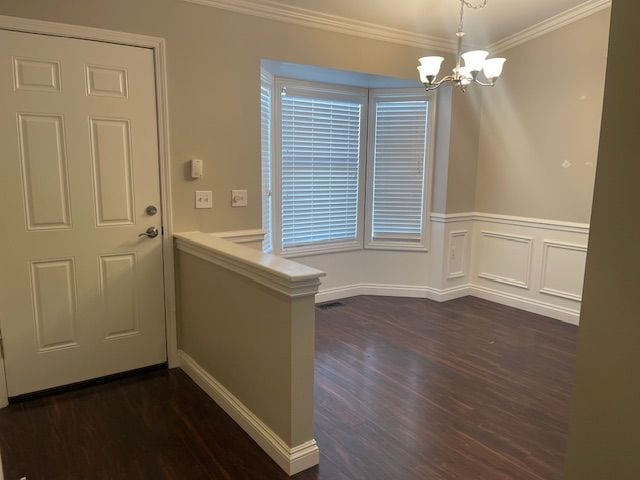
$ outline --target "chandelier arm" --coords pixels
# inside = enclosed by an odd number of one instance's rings
[[[487,86],[491,87],[495,86],[495,81],[488,83],[486,83],[476,79],[473,80],[473,82],[478,84],[482,86]]]
[[[443,83],[455,81],[455,77],[452,75],[447,75],[440,80],[431,84],[424,84],[426,92],[427,91],[431,91],[436,89],[442,85]]]

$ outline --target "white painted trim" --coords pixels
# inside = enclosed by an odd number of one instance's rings
[[[541,276],[540,283],[541,287],[539,291],[541,293],[580,302],[582,301],[582,296],[568,292],[545,287],[546,283],[548,262],[547,261],[549,248],[555,248],[586,253],[587,251],[587,246],[568,243],[555,241],[544,240],[543,245],[543,255],[541,267]]]
[[[437,289],[425,286],[398,285],[380,284],[356,284],[347,286],[321,290],[316,296],[315,304],[318,304],[361,295],[384,296],[415,298],[425,298],[440,302],[446,301],[466,296],[470,294],[470,286],[466,285],[444,289]]]
[[[482,229],[486,230],[503,229],[498,227],[504,225],[512,226],[507,231],[498,233],[500,237],[504,236],[528,244],[526,282],[502,281],[493,285],[480,285],[476,274],[478,248],[467,248],[466,254],[469,262],[465,268],[468,279],[458,278],[456,283],[463,283],[457,287],[439,289],[426,285],[404,285],[357,283],[326,289],[322,287],[316,297],[316,303],[322,303],[359,295],[401,296],[408,297],[427,298],[437,301],[444,301],[469,295],[474,296],[546,316],[577,325],[579,321],[580,304],[578,299],[564,296],[562,301],[542,298],[539,290],[544,278],[535,274],[543,266],[538,262],[544,257],[541,249],[544,242],[561,243],[566,240],[576,242],[564,244],[580,250],[586,249],[585,245],[580,245],[589,233],[589,225],[570,222],[471,212],[450,214],[432,214],[432,222],[444,224],[451,223],[452,227],[446,227],[443,234],[450,239],[452,234],[463,231],[469,231],[469,240],[473,245],[477,244]],[[446,283],[448,273],[447,260],[442,257],[442,280]],[[522,288],[531,287],[527,290],[521,291],[513,290],[513,286]],[[546,240],[548,234],[559,239]],[[446,255],[446,240],[445,243],[442,255]],[[498,284],[507,284],[503,288]],[[425,278],[425,284],[430,282]]]
[[[177,368],[179,361],[178,357],[177,324],[173,235],[172,187],[169,127],[168,87],[167,78],[166,45],[164,39],[160,39],[154,51],[156,82],[158,134],[158,140],[160,167],[160,182],[162,203],[163,221],[162,237],[163,241],[163,259],[166,337],[168,363],[170,368]]]
[[[274,97],[272,101],[273,119],[273,129],[272,142],[274,146],[274,154],[272,160],[272,240],[273,252],[281,257],[290,258],[363,249],[364,228],[361,214],[356,220],[356,238],[342,241],[330,241],[299,246],[283,248],[282,235],[282,217],[283,213],[282,204],[282,128],[281,123],[282,113],[282,93],[284,89],[289,95],[351,102],[360,104],[361,108],[360,133],[359,143],[360,147],[358,172],[359,172],[358,188],[360,192],[365,191],[368,109],[369,90],[365,88],[337,85],[279,77],[275,77],[274,92]],[[364,195],[358,195],[358,212],[364,211],[365,205]]]
[[[493,223],[498,223],[511,225],[562,231],[589,234],[589,224],[554,220],[535,218],[523,217],[507,215],[483,213],[476,212],[474,215],[474,220],[479,221],[483,221]]]
[[[380,285],[368,284],[357,284],[343,287],[334,288],[321,291],[316,295],[316,304],[328,302],[360,295],[387,296],[414,298],[425,298],[439,302],[443,302],[467,296],[472,296],[553,318],[574,325],[578,325],[580,313],[579,309],[571,309],[531,299],[478,285],[468,284],[441,290],[423,286]]]
[[[178,250],[189,254],[251,279],[273,290],[292,298],[313,295],[317,293],[320,282],[319,278],[325,275],[322,271],[279,257],[265,253],[201,232],[188,232],[174,234],[176,246]]]
[[[204,390],[285,472],[289,475],[293,475],[319,463],[319,450],[315,440],[311,440],[295,447],[291,447],[263,422],[235,396],[205,370],[192,358],[185,352],[179,351],[180,366],[190,378]]]
[[[488,272],[478,272],[477,277],[486,279],[498,283],[510,285],[525,289],[529,289],[530,275],[533,250],[533,238],[524,236],[503,233],[497,232],[481,231],[479,236],[485,237],[501,239],[514,242],[527,244],[528,248],[527,260],[525,276],[525,280],[523,281],[493,274]]]
[[[454,213],[450,214],[436,213],[431,213],[430,217],[432,222],[437,223],[451,223],[473,221],[475,218],[475,212],[466,212],[464,213]]]
[[[480,298],[516,308],[538,314],[550,317],[574,325],[579,325],[580,310],[567,308],[536,300],[531,299],[478,285],[472,285],[470,288],[470,295]]]
[[[374,186],[375,176],[376,107],[378,101],[382,102],[389,99],[398,101],[407,100],[421,100],[426,99],[424,89],[370,89],[368,104],[367,149],[365,155],[365,189],[364,226],[365,230],[364,239],[364,249],[378,250],[412,251],[430,251],[431,227],[430,213],[432,202],[431,195],[427,193],[432,191],[435,156],[437,108],[437,98],[435,92],[427,92],[426,97],[427,107],[426,130],[424,148],[423,189],[422,212],[422,233],[419,240],[402,240],[401,238],[392,240],[378,239],[373,237]]]
[[[184,2],[212,7],[258,17],[370,39],[455,54],[456,44],[452,38],[437,37],[344,17],[270,0],[181,0]],[[612,0],[588,0],[583,3],[501,39],[486,47],[493,55],[546,34],[610,7]]]
[[[16,17],[0,15],[0,29],[28,33],[32,33],[105,42],[156,49],[165,39],[157,37],[83,26]]]
[[[588,0],[583,3],[540,22],[521,31],[506,37],[490,45],[487,49],[494,54],[499,53],[554,31],[610,7],[611,5],[611,0]]]
[[[264,240],[265,232],[261,229],[246,229],[248,230],[243,230],[219,232],[216,232],[209,234],[215,237],[220,238],[231,241],[238,244],[255,243],[260,243]]]
[[[315,295],[315,303],[318,304],[356,296],[363,295],[360,283],[352,285],[348,285],[340,287],[336,287],[327,289],[322,289]]]
[[[456,41],[451,38],[441,38],[403,30],[326,13],[269,0],[181,0],[188,3],[198,4],[258,17],[339,33],[365,38],[415,47],[419,47],[443,52],[454,53],[456,48]]]
[[[474,221],[502,224],[567,232],[571,232],[589,234],[589,224],[555,220],[507,215],[477,212],[452,213],[451,214],[431,213],[431,221],[438,223],[452,223]]]
[[[447,280],[452,280],[465,277],[466,275],[467,257],[467,253],[469,234],[469,230],[456,230],[449,233],[449,240],[448,247],[445,252],[447,256],[446,262],[447,268]],[[451,248],[454,237],[464,237],[464,247],[461,253],[463,256],[461,263],[461,270],[457,272],[451,272],[451,254],[452,256]]]
[[[112,43],[153,49],[154,58],[156,97],[156,108],[158,135],[158,149],[160,173],[160,184],[163,220],[163,253],[164,291],[167,357],[170,368],[178,365],[177,350],[177,329],[175,299],[175,276],[173,252],[173,234],[172,189],[170,152],[166,54],[166,46],[164,38],[82,26],[0,15],[0,29],[6,30]],[[2,395],[0,391],[0,405],[2,402]]]

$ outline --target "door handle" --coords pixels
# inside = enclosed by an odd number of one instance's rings
[[[154,238],[158,236],[159,232],[157,228],[155,227],[149,227],[146,231],[138,235],[139,237],[143,237]]]

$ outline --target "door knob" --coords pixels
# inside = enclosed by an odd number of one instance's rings
[[[149,227],[146,231],[140,234],[139,233],[139,237],[143,237],[154,238],[158,236],[159,232],[157,228],[155,227]]]

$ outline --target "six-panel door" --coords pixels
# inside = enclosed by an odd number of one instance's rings
[[[2,229],[0,287],[0,324],[4,339],[6,372],[9,395],[13,396],[164,362],[166,358],[162,255],[162,237],[150,238],[138,235],[153,226],[161,228],[154,63],[152,50],[97,42],[0,30],[0,208]],[[157,215],[148,215],[145,210],[150,204],[158,208]]]

